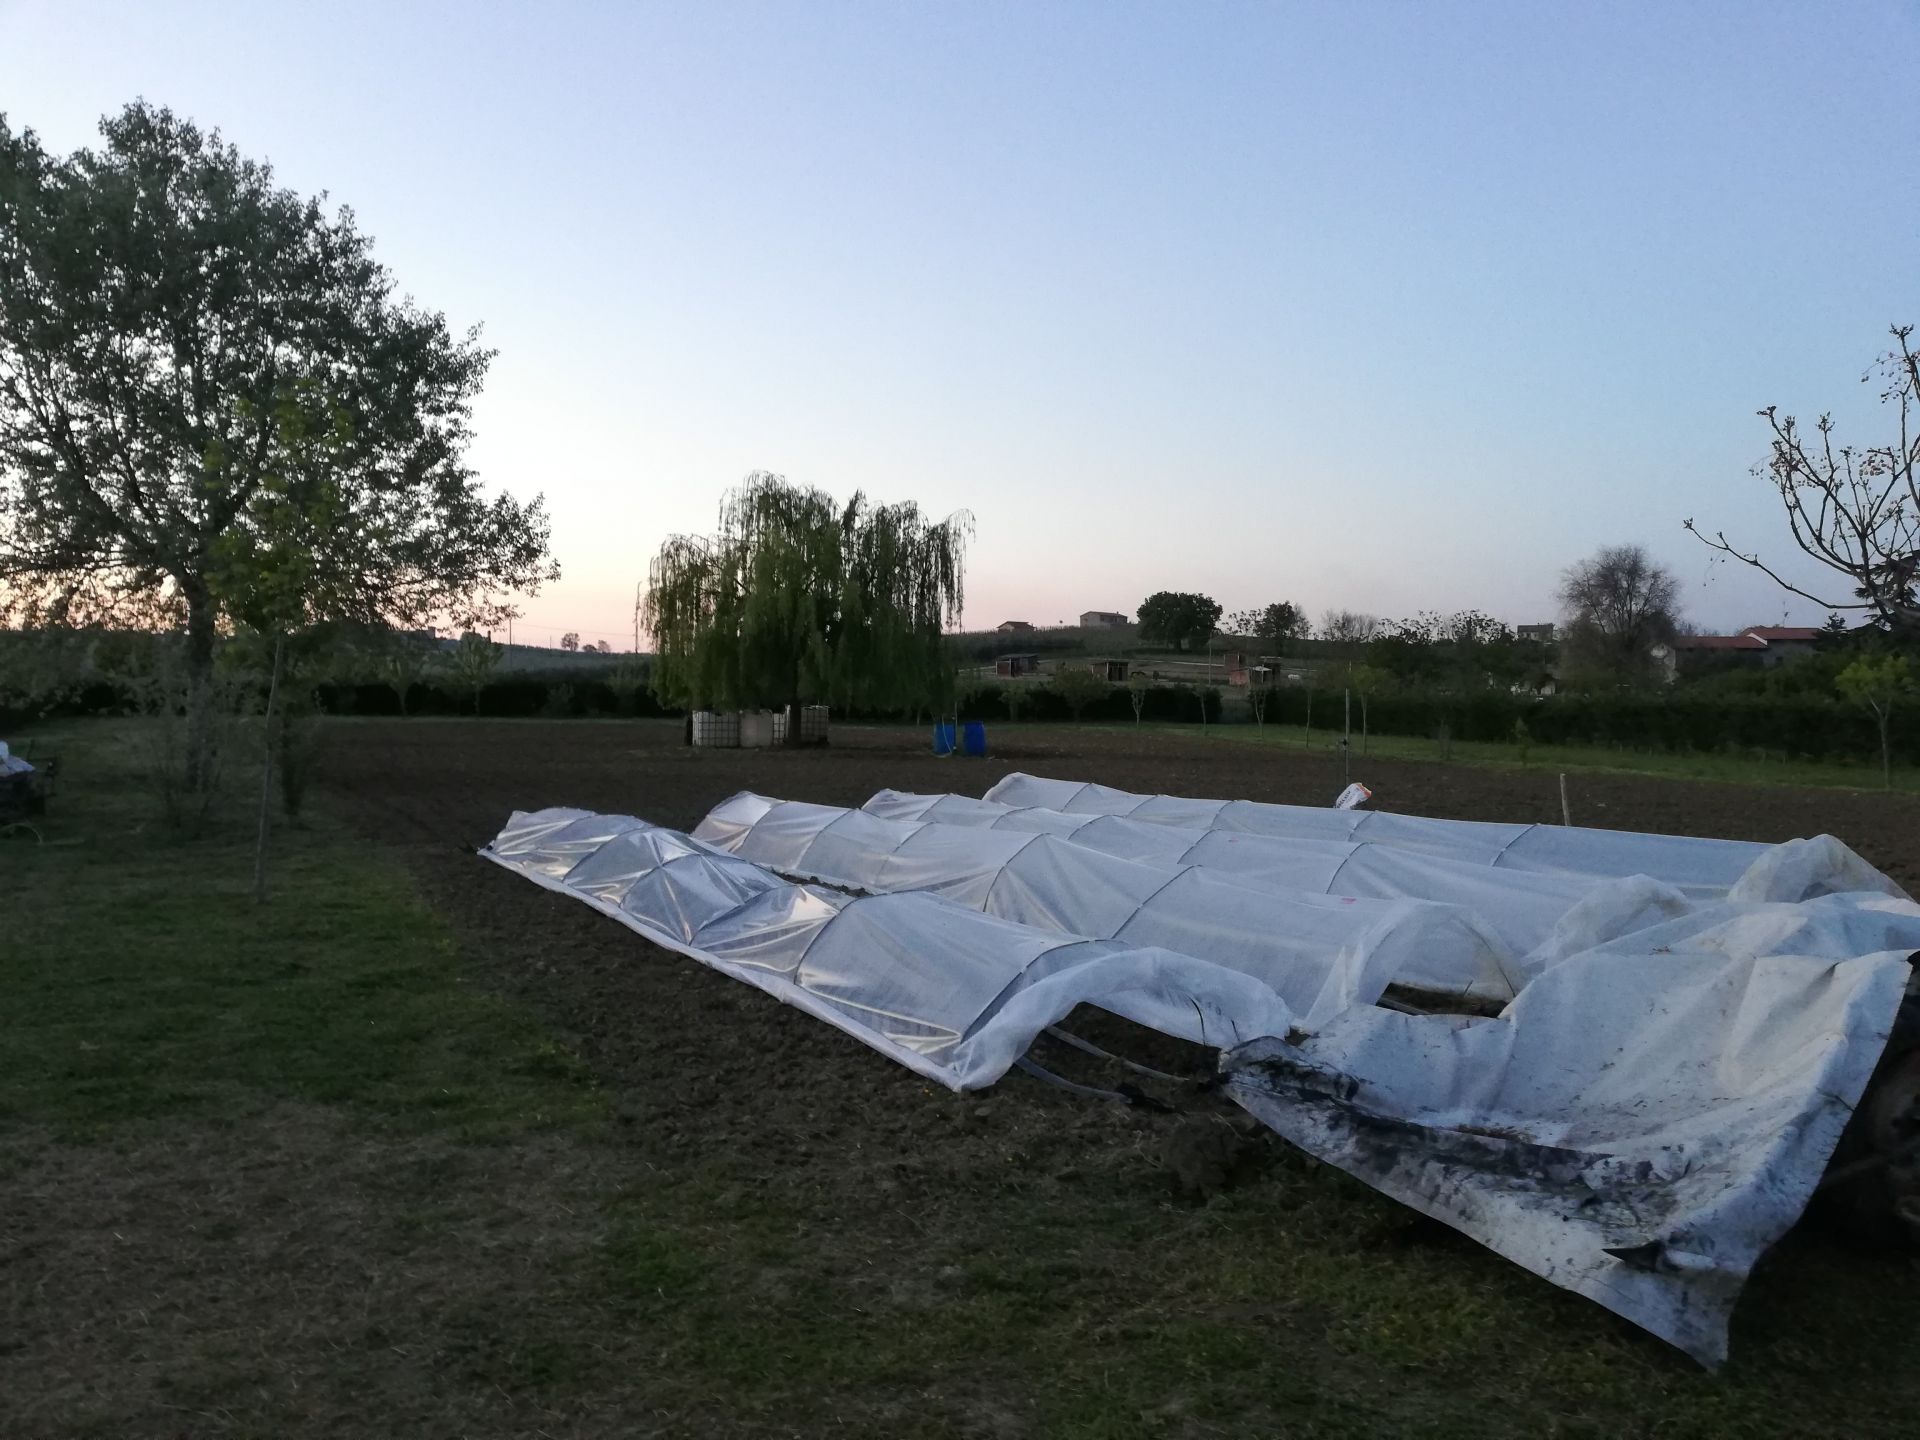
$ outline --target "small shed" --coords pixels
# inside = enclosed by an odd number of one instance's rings
[[[995,666],[996,674],[1002,677],[1013,678],[1037,672],[1040,667],[1038,655],[1032,653],[1005,654],[997,658]]]
[[[1095,658],[1088,663],[1088,669],[1094,675],[1110,683],[1125,683],[1129,680],[1130,661],[1124,658]]]
[[[1273,657],[1251,655],[1244,652],[1230,652],[1222,657],[1229,686],[1258,688],[1268,686],[1276,682],[1276,669],[1272,662]]]

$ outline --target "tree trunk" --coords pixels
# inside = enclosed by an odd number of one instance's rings
[[[203,586],[187,586],[182,588],[188,607],[186,634],[186,725],[185,788],[190,795],[199,795],[212,784],[213,670],[215,640],[215,615],[212,601]]]
[[[1883,771],[1883,788],[1891,790],[1890,747],[1890,731],[1891,703],[1885,706],[1875,705],[1874,709],[1878,723]]]

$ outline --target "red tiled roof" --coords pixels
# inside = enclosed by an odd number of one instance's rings
[[[1676,649],[1753,650],[1763,650],[1767,648],[1767,641],[1751,633],[1731,636],[1711,636],[1707,635],[1677,636],[1672,643]]]
[[[1818,639],[1820,631],[1810,627],[1783,627],[1749,626],[1741,634],[1755,637],[1768,642],[1788,641],[1810,643]]]

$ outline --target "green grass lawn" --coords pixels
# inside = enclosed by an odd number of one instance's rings
[[[268,904],[253,902],[251,828],[238,810],[215,828],[225,838],[183,839],[166,828],[140,780],[136,748],[125,725],[54,731],[39,747],[62,752],[68,776],[48,817],[0,844],[8,895],[5,1005],[0,1007],[0,1120],[32,1121],[74,1138],[165,1116],[220,1116],[281,1099],[343,1105],[398,1123],[433,1126],[461,1136],[512,1135],[531,1127],[592,1124],[606,1109],[589,1073],[523,1011],[456,985],[453,943],[445,928],[414,899],[406,874],[326,821],[278,828],[273,837]]]
[[[1734,1368],[1715,1378],[1593,1308],[1441,1232],[1438,1238],[1347,1178],[1276,1145],[1252,1179],[1200,1206],[1173,1204],[1152,1160],[1153,1116],[1070,1100],[1014,1079],[986,1097],[932,1097],[902,1072],[861,1095],[820,1095],[827,1117],[913,1102],[946,1129],[894,1154],[847,1149],[769,1164],[758,1147],[797,1141],[778,1131],[713,1143],[682,1110],[683,1151],[638,1146],[625,1098],[532,1011],[471,981],[456,930],[422,903],[398,857],[320,816],[276,834],[269,903],[254,904],[243,839],[182,840],[160,824],[140,784],[128,727],[92,723],[50,732],[68,771],[41,833],[0,840],[0,1435],[30,1436],[828,1434],[1155,1440],[1238,1435],[1860,1435],[1897,1433],[1920,1405],[1920,1303],[1909,1258],[1869,1262],[1800,1246],[1764,1269],[1736,1327]]]

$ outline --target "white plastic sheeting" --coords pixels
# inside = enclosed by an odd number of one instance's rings
[[[1016,808],[993,801],[882,790],[862,807],[877,817],[1008,831],[1043,831],[1116,856],[1167,865],[1196,865],[1254,887],[1381,899],[1426,899],[1464,907],[1516,958],[1501,965],[1503,977],[1517,986],[1550,959],[1685,911],[1692,902],[1680,890],[1642,876],[1614,879],[1563,873],[1504,870],[1437,852],[1366,841],[1272,836],[1241,831],[1196,829],[1109,813],[1067,813],[1041,808]]]
[[[1801,1215],[1884,1046],[1911,975],[1907,957],[1920,942],[1920,908],[1886,898],[1861,907],[1823,902],[1674,921],[1658,945],[1639,952],[1590,953],[1544,973],[1496,1020],[1352,1010],[1298,1043],[1262,1038],[1224,1058],[1229,1095],[1284,1137],[1423,1213],[1452,1225],[1515,1262],[1624,1316],[1711,1366],[1726,1358],[1728,1317],[1753,1264]]]
[[[1285,1034],[1293,1014],[1271,989],[1245,974],[1149,945],[1073,939],[1018,925],[921,893],[861,898],[785,881],[762,867],[632,817],[550,809],[514,815],[481,855],[546,887],[582,900],[664,947],[686,955],[823,1019],[915,1071],[957,1090],[992,1084],[1025,1052],[1039,1032],[1086,1002],[1195,1043],[1225,1048],[1262,1034]]]
[[[1512,997],[1511,954],[1459,907],[1407,900],[1369,900],[1256,888],[1200,867],[1143,863],[1075,844],[1071,840],[1034,830],[997,831],[882,819],[859,810],[776,800],[744,791],[715,807],[692,832],[697,839],[790,876],[878,893],[932,891],[965,906],[1044,930],[1165,947],[1232,968],[1262,981],[1310,1023],[1356,1004],[1375,1002],[1390,982],[1499,1002]]]
[[[1725,1357],[1728,1315],[1756,1258],[1799,1217],[1888,1039],[1920,946],[1920,904],[1870,888],[1787,901],[1752,898],[1877,877],[1819,840],[1748,856],[1717,901],[1697,897],[1683,914],[1557,958],[1496,1018],[1399,1015],[1359,1002],[1304,1023],[1301,1011],[1252,973],[1162,947],[1066,938],[922,891],[862,898],[785,880],[760,864],[633,818],[559,810],[516,815],[483,855],[545,886],[585,901],[653,940],[807,1010],[920,1073],[959,1090],[995,1081],[1045,1026],[1087,1002],[1180,1038],[1225,1048],[1226,1093],[1289,1140],[1558,1284],[1585,1295],[1711,1365]],[[738,797],[715,812],[712,831],[786,869],[878,867],[877,876],[947,873],[950,889],[985,904],[1042,830],[886,823],[871,814]],[[1019,874],[1027,889],[1076,888],[1081,925],[1103,905],[1141,904],[1139,877],[1098,865]],[[1065,841],[1039,849],[1062,868],[1115,858]],[[1713,866],[1696,854],[1684,867],[1696,889]],[[997,872],[978,857],[1006,852]]]
[[[1374,811],[1321,809],[1259,802],[1141,795],[1091,783],[1050,779],[1015,772],[987,791],[987,800],[1018,807],[1038,807],[1070,814],[1115,814],[1158,824],[1305,839],[1363,840],[1410,850],[1427,851],[1506,870],[1565,872],[1600,877],[1646,876],[1700,897],[1725,896],[1773,847],[1747,842],[1547,825],[1442,820]],[[1808,872],[1806,895],[1872,888],[1899,895],[1898,887],[1833,837],[1817,837],[1810,853],[1840,867],[1831,873]]]

